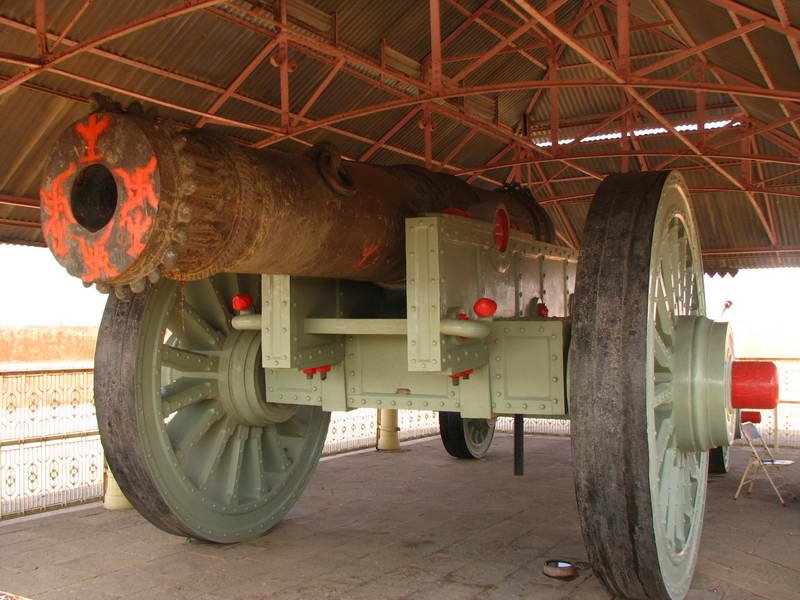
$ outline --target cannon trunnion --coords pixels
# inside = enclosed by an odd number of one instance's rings
[[[322,143],[303,155],[254,150],[199,132],[178,133],[139,116],[99,111],[68,129],[56,144],[46,168],[42,188],[43,234],[56,258],[72,274],[110,294],[101,326],[96,354],[95,393],[99,426],[108,461],[126,496],[143,515],[167,532],[225,543],[256,537],[269,530],[297,501],[319,460],[331,411],[370,408],[440,410],[444,445],[454,457],[481,457],[489,448],[497,415],[571,418],[578,506],[585,542],[596,574],[615,595],[627,598],[683,598],[689,589],[701,537],[709,451],[730,445],[737,423],[731,392],[733,353],[728,326],[706,319],[699,245],[685,182],[676,172],[613,175],[601,184],[590,209],[581,252],[556,244],[552,224],[533,198],[514,189],[487,192],[450,176],[411,166],[380,167],[341,160],[334,147]]]

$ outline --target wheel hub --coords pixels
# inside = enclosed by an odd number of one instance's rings
[[[220,401],[227,414],[238,423],[253,426],[262,426],[289,420],[296,413],[296,407],[288,405],[269,403],[266,400],[264,372],[261,365],[261,336],[259,331],[233,331],[225,340],[219,362],[219,379]]]
[[[728,323],[716,322],[701,316],[683,316],[678,318],[675,334],[675,356],[673,414],[675,421],[675,440],[679,449],[685,451],[703,451],[717,447],[730,445],[733,440],[734,410],[731,403],[731,375],[733,359],[732,337]]]

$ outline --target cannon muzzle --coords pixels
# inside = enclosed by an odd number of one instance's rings
[[[323,143],[302,154],[253,149],[201,131],[179,132],[139,115],[99,111],[70,126],[61,136],[47,160],[41,191],[42,229],[46,242],[59,262],[74,276],[106,287],[128,285],[136,292],[161,275],[178,280],[199,279],[217,272],[274,273],[372,281],[392,285],[404,279],[404,218],[451,208],[466,210],[493,203],[504,205],[514,225],[543,241],[553,241],[553,228],[546,213],[529,196],[518,191],[485,191],[456,178],[410,165],[384,167],[343,160],[333,146]]]

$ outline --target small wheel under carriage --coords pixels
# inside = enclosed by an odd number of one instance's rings
[[[477,459],[485,457],[493,439],[497,419],[478,419],[462,418],[460,413],[443,411],[439,413],[440,436],[445,449],[452,457],[464,459]]]

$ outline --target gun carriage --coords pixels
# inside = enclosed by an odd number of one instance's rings
[[[135,114],[100,110],[66,130],[51,152],[42,184],[42,228],[51,251],[69,273],[110,294],[99,334],[95,371],[97,416],[107,459],[128,499],[151,522],[168,532],[227,544],[264,534],[292,507],[311,478],[325,440],[330,412],[366,407],[438,410],[444,446],[453,456],[476,459],[487,452],[498,415],[571,418],[578,507],[587,550],[596,573],[611,591],[625,598],[682,598],[690,586],[701,535],[710,450],[715,470],[724,471],[740,405],[730,399],[734,354],[728,325],[706,319],[701,256],[686,186],[678,173],[659,172],[609,176],[601,185],[591,205],[580,254],[557,243],[547,213],[518,188],[486,192],[451,176],[412,166],[386,167],[343,161],[333,147],[322,143],[303,155],[253,150],[201,132],[178,132]],[[774,395],[774,367],[751,379],[757,395]]]

